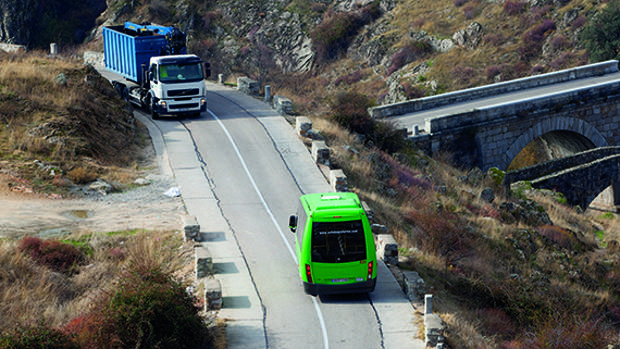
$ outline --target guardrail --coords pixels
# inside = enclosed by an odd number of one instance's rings
[[[371,108],[369,111],[372,117],[377,118],[382,118],[406,114],[471,100],[531,88],[538,87],[585,78],[604,75],[619,72],[617,60],[609,60],[611,61],[602,62],[578,67],[565,70],[502,82],[494,84],[427,97]]]

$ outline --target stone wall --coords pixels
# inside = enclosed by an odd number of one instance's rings
[[[620,155],[616,154],[600,159],[563,171],[531,181],[531,185],[535,188],[555,190],[562,193],[570,205],[578,206],[584,209],[603,191],[617,182],[619,177]]]
[[[612,155],[620,154],[620,146],[613,146],[609,147],[601,147],[578,153],[574,155],[558,159],[552,160],[542,163],[506,173],[503,182],[506,187],[509,187],[514,182],[526,180],[533,180],[542,177],[567,169],[585,164]]]

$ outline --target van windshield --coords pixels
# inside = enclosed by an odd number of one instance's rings
[[[159,80],[163,82],[179,82],[196,81],[204,79],[202,64],[198,63],[190,63],[188,64],[164,64],[160,65],[159,70]]]
[[[366,247],[363,227],[361,219],[356,221],[336,222],[314,222],[312,227],[311,250],[311,258],[313,262],[334,263],[339,263],[357,261],[366,259]]]

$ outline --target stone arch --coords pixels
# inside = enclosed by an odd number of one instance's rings
[[[589,123],[581,119],[569,117],[563,117],[551,116],[533,125],[524,132],[510,145],[505,154],[502,166],[504,170],[509,166],[511,162],[522,149],[536,138],[553,131],[570,131],[581,135],[588,139],[593,143],[595,147],[603,147],[609,145],[604,136],[594,127]]]

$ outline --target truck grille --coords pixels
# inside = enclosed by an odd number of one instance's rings
[[[167,93],[169,97],[178,97],[189,96],[198,95],[199,93],[199,89],[197,88],[192,88],[194,89],[189,89],[169,90]]]

